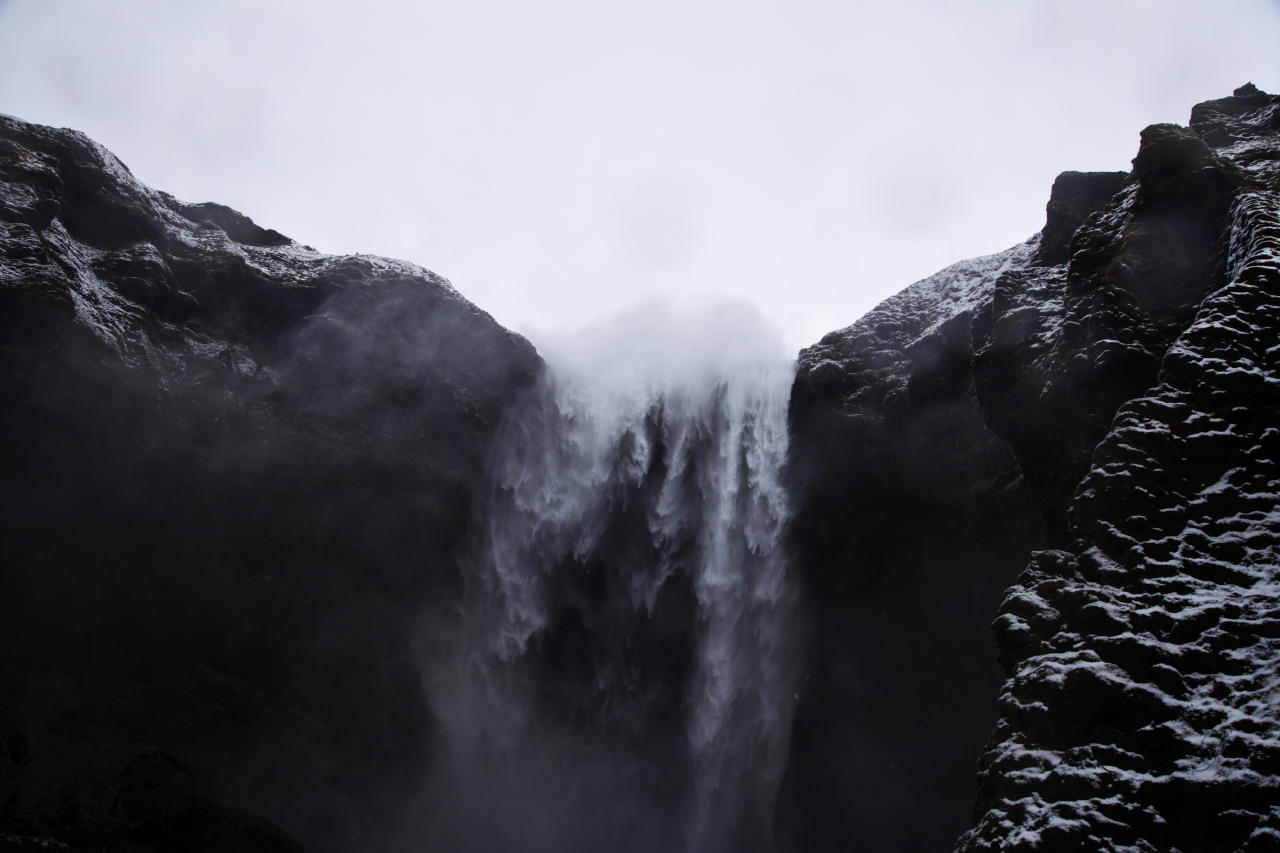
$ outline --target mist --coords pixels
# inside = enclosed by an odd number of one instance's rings
[[[529,336],[552,371],[565,380],[586,387],[611,387],[620,395],[702,392],[741,373],[762,370],[778,370],[792,361],[780,328],[754,304],[742,298],[705,294],[681,297],[652,297],[634,302],[617,312],[576,329],[562,328],[531,329]]]
[[[800,638],[783,539],[789,509],[781,478],[786,456],[786,409],[793,369],[775,327],[742,301],[650,299],[598,323],[541,342],[546,368],[538,386],[513,407],[490,456],[490,485],[467,563],[467,587],[456,624],[436,646],[438,657],[428,663],[427,691],[451,749],[425,801],[444,804],[420,816],[420,831],[464,850],[769,850],[772,808],[784,770]]]

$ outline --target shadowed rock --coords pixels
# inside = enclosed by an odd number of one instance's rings
[[[427,270],[384,258],[324,256],[217,204],[185,205],[139,184],[118,160],[82,135],[0,117],[0,482],[1,644],[11,651],[0,663],[0,740],[7,743],[0,775],[0,826],[15,835],[132,849],[294,849],[282,833],[236,809],[261,813],[315,850],[385,849],[384,828],[416,790],[437,748],[416,651],[424,613],[447,604],[459,585],[457,559],[492,433],[509,399],[540,370],[535,352]]]
[[[974,827],[960,842],[961,849],[1274,849],[1274,705],[1259,698],[1275,688],[1275,644],[1269,629],[1280,535],[1268,503],[1280,474],[1271,470],[1280,417],[1276,402],[1276,245],[1280,99],[1246,86],[1232,98],[1196,106],[1190,129],[1164,124],[1145,129],[1130,175],[1065,173],[1056,181],[1041,236],[1002,254],[955,265],[884,302],[863,319],[802,352],[792,399],[792,473],[798,508],[793,531],[815,628],[778,821],[794,850],[945,850],[965,823],[974,792],[967,775],[987,739]],[[1006,679],[973,665],[992,613]]]

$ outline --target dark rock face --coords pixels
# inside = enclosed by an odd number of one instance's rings
[[[1280,787],[1276,609],[1280,522],[1276,515],[1280,424],[1280,190],[1275,160],[1280,152],[1280,99],[1245,86],[1234,98],[1197,106],[1190,131],[1162,126],[1144,132],[1132,187],[1076,235],[1067,288],[1115,288],[1142,332],[1145,353],[1124,381],[1133,392],[1117,406],[1094,446],[1080,449],[1082,476],[1063,482],[1064,527],[1060,549],[1037,552],[1005,598],[994,626],[1007,679],[1000,696],[1001,718],[982,761],[976,827],[960,840],[962,850],[1271,850],[1280,845]],[[1072,339],[1066,320],[1041,361],[1047,374],[1064,374],[1098,348],[1097,336]],[[1107,227],[1122,244],[1117,275],[1103,274],[1090,253]],[[1156,242],[1176,238],[1156,264]]]
[[[1036,259],[1043,265],[1056,265],[1066,263],[1070,258],[1071,239],[1088,217],[1107,204],[1120,189],[1126,176],[1124,172],[1086,173],[1069,171],[1060,174],[1054,182],[1046,209],[1046,224],[1041,233],[1041,240]]]
[[[992,305],[975,327],[976,385],[991,427],[1012,445],[1044,515],[1050,542],[1060,542],[1065,534],[1066,508],[1074,488],[1089,467],[1092,450],[1104,436],[1119,405],[1149,387],[1159,369],[1161,357],[1205,293],[1221,285],[1224,273],[1221,236],[1239,174],[1188,130],[1162,125],[1145,129],[1133,173],[1113,200],[1084,222],[1070,241],[1070,264],[1040,265],[1010,274],[996,284]]]
[[[779,807],[779,835],[792,850],[944,850],[965,826],[972,799],[974,763],[993,722],[999,671],[991,657],[988,624],[1002,592],[1040,540],[1041,520],[1011,448],[984,424],[973,381],[970,324],[1004,270],[1028,265],[1038,246],[1034,240],[1009,252],[956,265],[894,296],[853,326],[802,352],[791,402],[792,453],[790,475],[797,502],[791,538],[812,618],[810,654],[800,693],[788,772]]]
[[[974,794],[964,779],[995,715],[999,676],[975,666],[1000,589],[1026,566],[998,609],[999,658],[1009,678],[999,692],[999,720],[983,757],[976,827],[963,837],[960,849],[1270,850],[1280,839],[1275,823],[1277,721],[1270,695],[1275,689],[1274,591],[1276,552],[1274,442],[1280,423],[1276,402],[1276,227],[1280,165],[1280,99],[1244,86],[1234,97],[1196,106],[1189,129],[1163,124],[1145,129],[1130,175],[1065,173],[1055,184],[1042,236],[1001,255],[957,265],[904,291],[855,324],[802,353],[792,403],[792,480],[800,496],[794,538],[816,626],[779,824],[797,849],[923,850],[948,848]]]
[[[13,837],[140,849],[295,850],[285,833],[235,808],[261,813],[313,849],[378,849],[381,827],[430,763],[435,736],[412,649],[423,612],[447,603],[458,585],[456,560],[492,433],[507,401],[540,370],[536,353],[428,271],[379,257],[325,257],[218,204],[187,205],[140,185],[114,157],[81,135],[0,118],[0,566],[0,757],[0,826]]]

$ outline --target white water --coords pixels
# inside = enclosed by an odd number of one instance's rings
[[[492,460],[493,496],[476,556],[459,661],[442,716],[466,762],[488,762],[487,786],[511,797],[581,798],[583,805],[552,803],[537,811],[549,821],[541,836],[549,848],[571,849],[577,836],[548,814],[563,806],[567,823],[579,812],[629,808],[621,800],[650,779],[640,768],[649,756],[666,756],[654,793],[636,795],[635,815],[604,821],[593,842],[627,843],[608,834],[636,832],[629,820],[677,824],[677,844],[687,850],[768,849],[773,803],[785,764],[796,667],[791,623],[794,600],[782,545],[789,510],[780,477],[787,450],[786,410],[793,368],[766,322],[745,306],[720,303],[682,314],[652,303],[612,322],[541,348],[549,368],[540,385],[506,426]],[[566,612],[588,625],[579,653],[591,661],[565,677],[575,685],[568,706],[583,709],[584,723],[561,727],[561,705],[538,706],[564,652],[547,653],[541,670],[527,663],[559,629]],[[679,667],[651,646],[681,590],[694,611],[681,630],[689,663]],[[506,764],[533,778],[517,784],[502,781]],[[650,724],[672,707],[680,714],[679,726]]]

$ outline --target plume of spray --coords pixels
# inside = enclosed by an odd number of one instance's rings
[[[789,510],[780,475],[787,451],[786,409],[793,369],[777,331],[750,305],[722,299],[682,303],[649,301],[574,334],[542,338],[539,347],[548,367],[536,391],[519,403],[501,431],[492,459],[491,497],[482,533],[475,543],[462,626],[450,665],[441,669],[430,689],[455,751],[455,773],[483,775],[485,788],[512,800],[550,798],[555,803],[506,802],[506,819],[489,814],[476,822],[484,831],[464,830],[473,849],[496,848],[520,832],[523,849],[587,849],[604,843],[613,849],[768,850],[773,800],[784,768],[796,669],[792,590],[782,541]],[[556,678],[576,684],[572,702],[546,700],[563,692]],[[542,843],[521,823],[537,812]],[[682,621],[677,649],[670,640],[672,612]],[[585,648],[565,645],[566,632],[589,637]],[[511,826],[499,842],[494,826]]]

